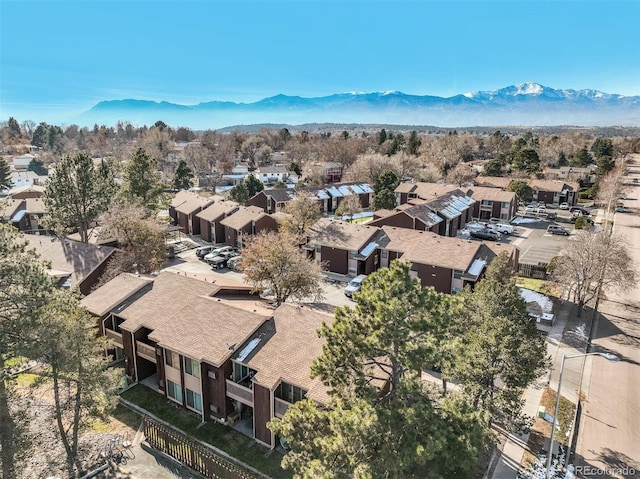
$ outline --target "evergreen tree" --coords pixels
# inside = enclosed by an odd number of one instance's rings
[[[586,167],[590,165],[593,161],[592,157],[587,148],[581,148],[573,156],[570,161],[570,166],[582,167]]]
[[[23,425],[20,420],[20,411],[15,405],[14,377],[5,372],[10,360],[23,357],[35,358],[40,355],[36,352],[33,356],[29,336],[37,327],[40,308],[46,304],[53,287],[53,283],[33,250],[28,250],[18,231],[10,225],[0,224],[0,405],[0,460],[2,477],[12,479],[16,477],[16,463],[27,449]]]
[[[84,153],[80,153],[72,157],[67,156],[60,161],[47,183],[44,200],[47,210],[47,219],[53,229],[62,234],[78,229],[82,242],[88,242],[88,230],[91,224],[96,221],[101,214],[107,210],[117,190],[113,175],[113,170],[111,164],[103,160],[97,169],[92,159]]]
[[[229,195],[230,199],[245,206],[250,198],[248,190],[243,181],[230,190]]]
[[[533,197],[533,190],[527,182],[520,180],[512,181],[506,190],[515,193],[520,200],[524,202],[528,202],[532,201]]]
[[[193,185],[193,180],[194,176],[192,170],[189,168],[184,160],[180,160],[176,169],[173,180],[173,188],[179,190],[190,189]]]
[[[421,141],[417,134],[418,133],[414,130],[413,130],[410,135],[408,142],[408,150],[409,154],[413,155],[417,155],[418,154],[418,150],[421,145]]]
[[[495,159],[490,160],[484,165],[482,174],[485,176],[498,177],[503,176],[503,165],[501,160]]]
[[[319,478],[384,477],[389,478],[460,477],[468,473],[475,464],[486,443],[485,418],[458,395],[444,397],[426,388],[416,373],[424,366],[434,364],[438,355],[435,334],[439,329],[438,324],[448,314],[450,297],[422,287],[410,274],[410,263],[395,260],[389,268],[380,269],[365,280],[361,292],[354,295],[356,306],[338,308],[333,324],[325,324],[319,333],[326,341],[322,354],[314,363],[311,373],[330,388],[331,401],[327,408],[319,408],[311,400],[303,400],[290,407],[282,420],[271,421],[268,426],[286,440],[292,450],[283,458],[283,466],[294,471],[296,477]]]
[[[133,154],[125,169],[125,191],[129,198],[138,198],[146,206],[150,206],[152,202],[156,199],[161,192],[157,167],[157,160],[153,158],[142,148],[138,148]]]
[[[378,139],[378,145],[382,145],[387,139],[387,134],[384,128],[379,132]]]
[[[13,187],[13,183],[11,179],[10,172],[11,174],[10,168],[8,164],[5,159],[0,157],[0,189],[7,188],[5,189],[10,189]]]
[[[399,184],[399,180],[396,174],[390,170],[383,170],[374,183],[374,192],[373,203],[372,205],[375,210],[384,209],[391,209],[395,208],[396,204],[395,190]]]
[[[28,171],[32,171],[38,175],[41,176],[47,176],[48,174],[48,169],[44,166],[43,162],[39,160],[35,157],[29,164],[28,169],[27,167]]]
[[[244,183],[248,193],[250,199],[259,192],[264,190],[264,184],[258,179],[254,175],[250,175],[244,179]]]

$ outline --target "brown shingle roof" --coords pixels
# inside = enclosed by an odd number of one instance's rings
[[[98,246],[76,242],[66,239],[60,240],[47,237],[32,235],[24,235],[24,239],[28,242],[28,247],[33,249],[39,254],[41,258],[51,263],[51,269],[57,272],[68,272],[71,277],[71,288],[79,286],[93,271],[111,256],[115,248],[104,246]]]
[[[183,202],[175,206],[175,210],[180,213],[187,215],[192,214],[202,208],[204,208],[213,203],[213,199],[209,198],[205,198],[195,193],[191,192],[187,192],[190,196],[181,196],[185,199]]]
[[[42,198],[25,198],[26,206],[26,211],[30,214],[43,214],[47,212],[46,207],[44,202]]]
[[[429,199],[441,196],[452,191],[459,189],[459,187],[455,185],[451,185],[423,182],[418,182],[414,183],[402,183],[396,188],[395,192],[400,193],[414,193],[420,198],[429,200]]]
[[[134,275],[129,273],[122,273],[81,300],[81,304],[90,312],[95,315],[100,317],[106,314],[148,284],[152,283],[153,279]]]
[[[307,390],[311,389],[318,380],[312,379],[310,375],[311,363],[321,354],[324,339],[318,337],[317,332],[324,322],[331,323],[333,319],[332,315],[296,305],[283,304],[274,311],[273,318],[259,332],[265,329],[265,340],[245,362],[248,366],[257,371],[254,377],[254,381],[272,390],[278,385],[281,380]]]
[[[222,220],[220,224],[236,230],[240,230],[253,221],[256,221],[266,215],[262,209],[257,207],[242,207]]]
[[[238,345],[245,342],[269,317],[233,307],[229,305],[218,301],[214,298],[205,296],[191,297],[191,301],[173,314],[159,313],[154,330],[149,336],[151,340],[156,341],[159,345],[201,362],[205,361],[217,367],[221,366],[234,352],[233,345]]]
[[[380,248],[401,253],[405,253],[412,250],[425,235],[432,236],[432,232],[416,230],[385,225],[381,227],[386,236],[380,243]]]
[[[223,216],[229,215],[239,207],[238,203],[231,201],[221,201],[213,204],[204,209],[200,212],[195,215],[199,218],[211,222],[216,220]]]
[[[477,254],[482,244],[478,242],[459,239],[441,236],[434,234],[428,234],[416,243],[415,247],[402,256],[402,259],[421,264],[438,266],[451,269],[466,271]]]
[[[475,186],[468,190],[467,195],[479,202],[483,200],[491,201],[504,202],[509,202],[513,201],[516,195],[514,192],[505,191],[498,188]]]
[[[150,290],[117,314],[126,321],[120,326],[124,329],[134,332],[142,326],[152,329],[182,311],[193,302],[194,298],[201,296],[211,296],[217,291],[217,287],[213,284],[188,277],[169,272],[164,272],[155,277]]]
[[[23,204],[24,200],[20,199],[7,199],[0,202],[0,216],[8,221],[10,219],[11,219],[20,208]]]
[[[575,183],[567,183],[562,181],[554,180],[541,180],[535,179],[529,181],[529,185],[535,190],[540,191],[556,192],[559,193],[568,188],[573,191],[577,191],[580,187]]]
[[[504,177],[477,176],[473,181],[476,185],[481,186],[497,188],[506,189],[510,184],[513,180],[512,178]]]
[[[358,251],[368,243],[372,238],[380,230],[376,227],[361,225],[339,221],[333,221],[327,218],[321,218],[308,230],[308,236],[311,244],[318,244],[353,251]]]

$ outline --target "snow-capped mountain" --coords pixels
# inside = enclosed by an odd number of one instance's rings
[[[524,126],[547,126],[564,125],[587,126],[640,126],[640,97],[604,93],[594,90],[553,89],[536,83],[523,83],[492,91],[481,91],[456,95],[448,98],[424,95],[411,95],[396,91],[364,93],[340,93],[322,97],[306,98],[281,94],[252,103],[239,103],[220,101],[203,102],[196,105],[180,105],[171,103],[136,100],[102,101],[84,114],[77,122],[86,124],[101,123],[111,124],[121,120],[139,124],[151,124],[160,119],[169,125],[186,126],[196,129],[219,128],[233,125],[267,123],[290,124],[315,123],[407,124],[449,127],[517,125]]]

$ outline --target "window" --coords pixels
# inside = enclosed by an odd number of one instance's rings
[[[184,359],[185,363],[185,372],[190,375],[197,378],[200,378],[200,363],[190,358],[185,357]]]
[[[201,394],[195,392],[188,389],[186,389],[186,393],[187,405],[188,407],[202,413],[202,398]]]
[[[388,251],[386,250],[382,250],[381,252],[381,256],[383,259],[388,257]]]
[[[167,379],[167,394],[169,398],[177,402],[182,403],[183,399],[182,398],[182,391],[181,386]]]
[[[356,251],[349,251],[348,255],[349,259],[355,259],[355,257],[357,253]]]
[[[299,387],[283,382],[281,385],[281,398],[290,403],[294,403],[301,400],[305,398],[307,391]]]
[[[179,356],[176,352],[166,349],[165,350],[165,363],[169,366],[174,368],[179,369]]]
[[[418,265],[415,263],[411,263],[411,271],[418,271]]]
[[[510,203],[508,202],[503,202],[502,205],[503,208],[508,208],[510,207]]]
[[[315,249],[316,252],[319,253],[321,252],[321,246],[320,244],[316,244]]]
[[[463,271],[459,270],[454,270],[453,275],[455,280],[456,279],[461,279],[463,274]]]

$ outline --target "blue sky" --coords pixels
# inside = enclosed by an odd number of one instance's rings
[[[306,97],[353,91],[365,92],[395,90],[411,94],[449,96],[476,90],[491,90],[531,80],[553,88],[593,89],[628,95],[640,95],[640,1],[592,0],[413,1],[317,0],[278,1],[212,0],[62,1],[0,0],[0,121],[14,115],[17,119],[54,122],[88,109],[101,100],[133,98],[191,104],[214,100],[250,102],[281,93]]]

